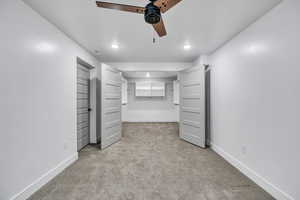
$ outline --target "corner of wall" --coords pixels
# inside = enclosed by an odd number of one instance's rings
[[[204,55],[200,55],[193,63],[194,66],[197,65],[201,64],[199,65],[205,65],[209,64],[209,55],[203,54]]]
[[[78,160],[78,152],[74,153],[74,154],[58,164],[57,166],[51,169],[33,182],[26,187],[21,191],[10,198],[10,200],[24,200],[28,199],[28,198],[51,180],[54,178],[68,167]]]
[[[279,200],[295,200],[294,198],[287,194],[271,183],[263,177],[250,168],[245,164],[240,161],[230,154],[217,145],[212,142],[210,142],[210,146],[213,151],[214,151],[222,157],[228,162],[253,181],[257,184],[264,189],[274,197]]]

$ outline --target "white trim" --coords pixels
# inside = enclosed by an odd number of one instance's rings
[[[271,183],[263,177],[240,161],[238,160],[233,156],[226,152],[221,148],[215,144],[211,143],[211,149],[213,150],[221,156],[227,161],[235,167],[241,172],[261,187],[269,193],[275,198],[278,200],[294,200],[296,199],[292,197]]]
[[[142,120],[126,120],[121,122],[124,123],[179,123],[179,121],[177,120],[168,120],[170,121],[155,119],[157,120],[146,120],[140,119]]]
[[[78,153],[75,153],[75,154],[66,159],[60,163],[55,167],[47,172],[39,178],[32,183],[26,187],[20,192],[11,197],[10,200],[25,200],[27,199],[33,194],[55,177],[65,169],[77,160],[78,160]]]

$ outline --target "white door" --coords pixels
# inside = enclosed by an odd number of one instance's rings
[[[101,94],[102,98],[101,105],[101,117],[102,121],[101,130],[101,150],[107,147],[120,140],[122,135],[121,107],[122,102],[121,101],[121,90],[122,82],[121,75],[120,71],[119,71],[114,68],[107,65],[103,64],[101,74],[102,79],[101,83]]]
[[[78,63],[77,68],[77,148],[78,152],[80,150],[89,143],[89,131],[90,133],[89,126],[89,99],[90,77],[90,73],[89,69]]]
[[[180,72],[180,138],[186,141],[201,147],[205,149],[205,77],[205,73],[204,66],[197,66]]]

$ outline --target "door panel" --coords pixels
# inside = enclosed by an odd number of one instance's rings
[[[83,99],[88,98],[88,93],[77,93],[77,98],[79,99]]]
[[[107,147],[120,140],[122,135],[121,106],[121,89],[122,83],[121,76],[121,72],[107,65],[103,64],[102,67],[102,87],[101,94],[102,92],[101,113],[102,118],[101,135],[101,150]]]
[[[90,73],[89,69],[88,69],[80,64],[78,64],[77,67],[77,146],[78,144],[77,148],[78,152],[80,150],[89,143],[89,114],[88,110],[89,106],[89,87]]]
[[[84,94],[88,94],[89,90],[88,92],[88,86],[80,84],[77,84],[77,92],[80,93]]]
[[[200,66],[197,66],[180,72],[180,137],[184,140],[191,143],[201,147],[205,149],[205,92],[204,67]]]

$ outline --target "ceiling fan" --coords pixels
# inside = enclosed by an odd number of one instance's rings
[[[144,18],[147,23],[151,24],[160,37],[167,35],[167,34],[161,14],[162,13],[164,13],[177,4],[183,0],[150,0],[151,2],[144,7],[141,7],[129,5],[120,4],[105,2],[100,1],[96,1],[97,6],[103,8],[113,9],[123,11],[136,13],[140,14],[144,14]]]

